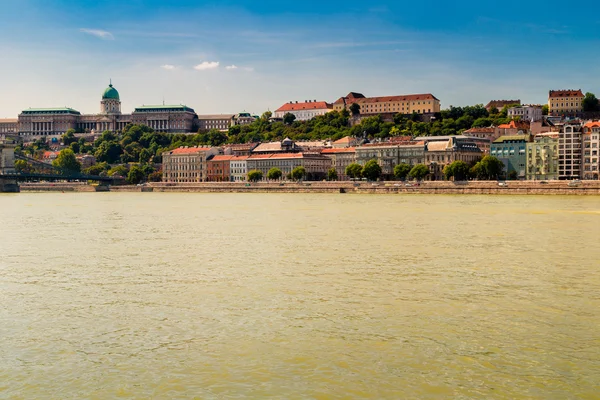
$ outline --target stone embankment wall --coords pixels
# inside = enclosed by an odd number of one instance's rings
[[[254,183],[250,184],[236,183],[196,183],[182,184],[154,183],[150,185],[154,191],[163,192],[269,192],[292,193],[372,193],[439,194],[533,194],[540,195],[544,194],[561,195],[600,195],[600,181],[584,181],[575,185],[565,181],[559,181],[543,183],[531,181],[513,181],[500,185],[494,181],[470,181],[468,182],[423,182],[419,184],[402,182],[380,182],[376,183],[332,182],[278,183]]]
[[[20,187],[21,191],[28,191],[45,192],[49,191],[72,192],[99,192],[103,191],[120,192],[163,192],[232,193],[346,193],[369,194],[438,194],[523,195],[600,195],[600,181],[582,181],[576,185],[565,181],[550,181],[543,183],[532,181],[511,181],[501,186],[496,181],[442,182],[423,182],[419,184],[402,182],[355,183],[347,182],[259,183],[189,183],[185,184],[155,183],[138,186],[127,185],[121,186],[103,186],[89,185],[85,183],[22,183]]]

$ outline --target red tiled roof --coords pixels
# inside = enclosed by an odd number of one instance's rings
[[[502,124],[497,127],[500,129],[528,129],[530,128],[530,124],[524,121],[520,121],[518,122],[513,120],[508,124]]]
[[[323,101],[318,102],[313,102],[291,103],[287,103],[282,106],[275,111],[278,112],[292,111],[307,110],[330,109],[332,109],[332,105]]]
[[[345,153],[354,153],[355,151],[355,147],[348,147],[346,148],[328,148],[321,151],[321,154],[326,154]]]
[[[166,154],[193,154],[201,152],[203,152],[211,150],[211,148],[205,147],[180,147],[169,152]]]
[[[340,144],[349,143],[355,140],[355,138],[348,136],[346,136],[332,143],[336,144]]]
[[[208,162],[213,161],[227,161],[231,160],[234,156],[230,155],[216,155]]]
[[[581,89],[577,90],[550,90],[549,93],[549,98],[574,97],[581,97],[581,98],[585,97],[581,90]]]
[[[360,103],[358,104],[369,103],[392,102],[412,101],[423,100],[438,100],[436,97],[429,93],[425,94],[419,94],[403,95],[391,96],[369,97],[358,98],[354,97],[343,97],[337,100],[334,104],[343,104],[345,99],[345,104]]]
[[[486,127],[488,128],[472,128],[465,131],[462,133],[493,133],[495,132],[495,128],[491,127]]]
[[[232,156],[231,161],[242,161],[247,160],[249,156]]]

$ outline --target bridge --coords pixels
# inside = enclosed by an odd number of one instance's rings
[[[23,155],[16,154],[14,150],[16,146],[13,142],[6,142],[0,142],[0,192],[19,192],[18,182],[25,181],[94,181],[106,184],[114,183],[117,179],[112,177],[104,176],[90,175],[64,170]],[[37,168],[40,172],[17,172],[15,168],[15,159],[20,159]]]

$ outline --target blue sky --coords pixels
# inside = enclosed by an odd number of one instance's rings
[[[421,2],[377,1],[316,2],[230,1],[81,0],[77,1],[0,0],[0,70],[4,88],[0,101],[0,117],[13,117],[28,107],[70,106],[88,114],[99,111],[99,99],[110,77],[121,95],[123,113],[143,104],[187,104],[200,113],[233,113],[245,110],[254,113],[277,109],[284,101],[312,99],[333,101],[353,90],[369,96],[431,92],[442,101],[442,106],[484,103],[492,99],[517,98],[529,103],[545,103],[548,89],[575,88],[600,94],[600,3],[591,0],[577,3],[505,1],[501,2],[433,1],[424,7]]]

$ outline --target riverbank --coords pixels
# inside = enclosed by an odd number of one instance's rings
[[[570,183],[566,181],[549,181],[545,183],[534,181],[513,181],[500,183],[493,181],[445,182],[423,182],[419,184],[403,182],[381,182],[375,183],[347,182],[261,183],[183,183],[179,184],[169,183],[154,183],[142,185],[104,186],[89,185],[84,183],[24,183],[19,186],[22,192],[48,192],[53,191],[72,192],[172,192],[207,193],[321,193],[376,194],[452,194],[527,195],[600,195],[600,181],[582,181],[577,184]]]

